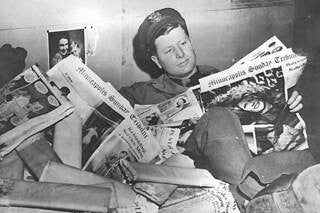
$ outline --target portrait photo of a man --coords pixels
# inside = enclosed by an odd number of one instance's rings
[[[48,31],[49,56],[49,68],[51,68],[63,59],[70,55],[71,54],[77,57],[84,63],[86,63],[85,52],[85,42],[84,29],[76,29],[76,30],[54,31]]]

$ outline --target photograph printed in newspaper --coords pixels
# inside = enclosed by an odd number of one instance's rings
[[[202,116],[203,112],[198,101],[199,96],[196,95],[194,90],[190,89],[185,92],[178,95],[172,98],[155,105],[135,105],[134,109],[136,113],[139,117],[143,124],[148,127],[154,126],[159,127],[175,129],[175,131],[179,131],[179,136],[174,143],[177,144],[183,144],[189,136],[194,128],[196,123],[198,119]],[[168,138],[164,139],[168,141]]]
[[[182,123],[184,120],[192,118],[198,118],[202,116],[202,111],[195,95],[192,90],[187,90],[187,91],[167,100],[155,105],[135,105],[134,109],[136,113],[139,117],[142,122],[145,126],[153,126],[157,125],[170,126],[174,126]]]
[[[72,112],[72,105],[67,102],[56,88],[52,87],[45,74],[41,72],[37,66],[32,66],[32,67],[24,71],[9,82],[4,87],[0,89],[1,96],[0,101],[0,149],[1,155],[9,152],[25,139],[30,136],[44,129],[58,121]]]
[[[114,134],[108,140],[102,141],[102,143],[95,155],[87,164],[85,168],[87,171],[91,171],[97,174],[117,180],[121,181],[125,181],[125,177],[122,171],[119,163],[122,158],[129,161],[136,161],[136,160],[129,148],[127,144],[121,140],[118,136]]]
[[[104,102],[97,106],[93,111],[89,117],[86,121],[83,126],[82,137],[83,135],[82,144],[82,162],[87,162],[96,149],[100,146],[101,142],[107,138],[119,125],[125,118],[122,116],[105,103]]]
[[[255,125],[254,132],[250,137],[254,136],[256,147],[252,150],[256,154],[266,153],[273,150],[277,151],[305,148],[307,143],[304,122],[298,114],[290,113],[286,104],[287,98],[287,89],[284,76],[289,67],[285,59],[283,63],[277,63],[280,52],[263,58],[263,62],[259,59],[234,68],[211,76],[211,82],[218,84],[212,89],[201,93],[201,97],[204,109],[207,109],[212,106],[223,106],[232,110],[239,118],[242,125]],[[233,72],[238,68],[238,74],[236,77]],[[287,54],[280,57],[286,58]],[[223,83],[221,79],[225,80]],[[261,66],[255,65],[255,63]]]

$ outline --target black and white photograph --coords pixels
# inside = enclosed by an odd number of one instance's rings
[[[286,93],[284,85],[284,79],[283,76],[278,78],[274,78],[274,85],[271,87],[266,84],[267,80],[262,83],[258,84],[255,77],[250,77],[223,87],[212,90],[201,94],[204,108],[208,109],[212,106],[223,106],[228,108],[235,112],[235,114],[239,117],[241,124],[246,125],[254,123],[275,123],[282,110],[286,105]],[[262,72],[259,76],[264,75]]]
[[[91,159],[86,168],[87,171],[91,171],[103,176],[112,178],[120,181],[124,181],[125,179],[124,175],[120,167],[120,160],[136,161],[131,153],[127,145],[122,141],[116,135],[112,135],[108,141],[104,141],[101,147],[97,151],[92,159]]]
[[[83,146],[82,157],[82,162],[84,166],[87,162],[87,161],[101,144],[117,127],[124,119],[121,115],[112,109],[111,107],[104,103],[100,104],[92,113],[83,126],[83,130],[82,135],[83,137],[82,142]]]
[[[2,0],[0,7],[0,213],[90,212],[175,213],[208,213],[213,212],[236,213],[320,213],[320,136],[320,0],[121,0],[16,0],[6,1]],[[27,73],[35,68],[40,70],[43,75],[38,81]],[[52,192],[52,184],[57,188],[71,187],[77,190]]]
[[[58,31],[48,31],[48,43],[49,47],[48,51],[49,55],[49,62],[50,68],[57,64],[60,61],[70,55],[73,55],[77,57],[84,63],[86,63],[85,44],[85,28],[81,29],[64,30]]]

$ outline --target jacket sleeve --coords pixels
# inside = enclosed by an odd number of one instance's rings
[[[133,84],[133,85],[120,88],[119,93],[123,96],[129,101],[132,106],[133,106],[136,104],[146,104],[146,96],[149,91],[150,93],[150,89],[151,89],[148,83],[146,82],[137,82]]]
[[[133,92],[132,91],[131,87],[122,87],[121,89],[120,87],[119,93],[125,98],[129,101],[132,107],[137,103],[137,100],[136,100]]]

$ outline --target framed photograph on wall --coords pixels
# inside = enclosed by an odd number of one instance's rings
[[[80,28],[82,29],[59,30],[49,31],[48,29],[48,44],[49,64],[49,68],[51,68],[60,61],[64,58],[72,54],[78,57],[84,63],[86,63],[85,36],[85,28]]]

